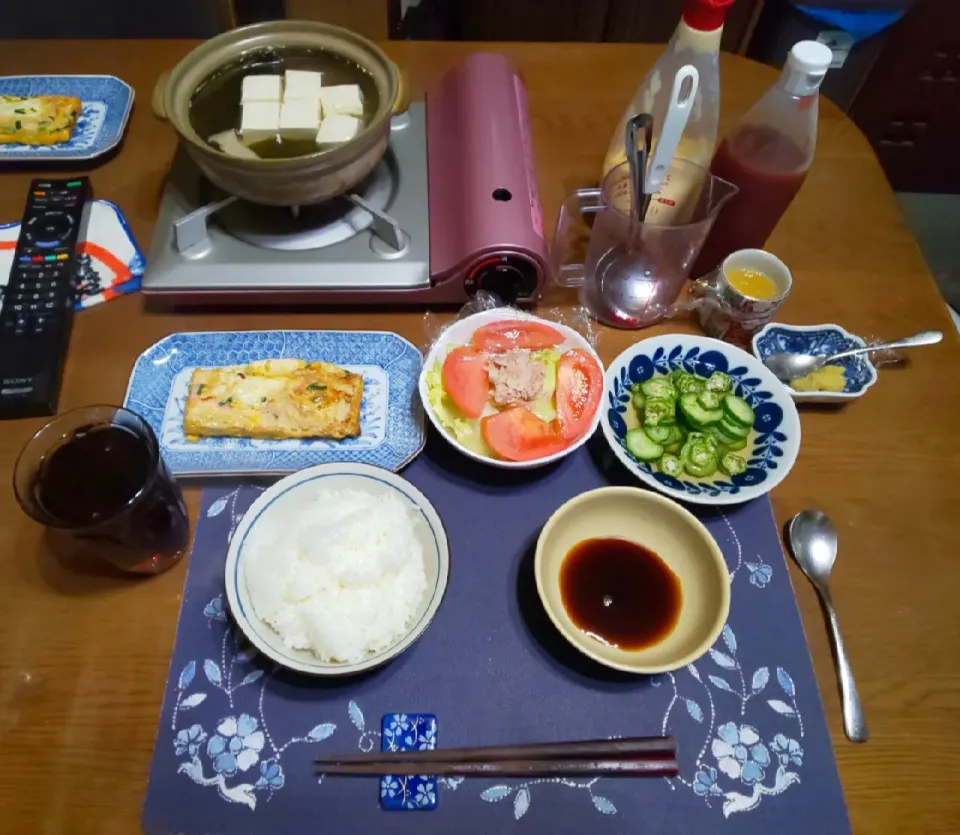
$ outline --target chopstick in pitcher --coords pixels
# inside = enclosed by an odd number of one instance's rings
[[[513,760],[586,759],[629,759],[664,756],[675,756],[677,749],[676,741],[671,737],[640,737],[605,740],[594,740],[571,742],[541,743],[505,746],[487,746],[441,749],[426,751],[412,751],[352,753],[319,758],[314,762],[319,766],[326,764],[363,764],[372,763],[389,764],[401,762],[431,763],[454,762],[481,762]]]
[[[595,760],[589,759],[509,760],[500,761],[424,763],[410,760],[388,764],[383,762],[318,765],[317,771],[326,775],[360,776],[389,774],[398,776],[428,773],[440,776],[489,777],[573,776],[670,777],[678,775],[678,763],[675,757],[665,755],[652,758]]]

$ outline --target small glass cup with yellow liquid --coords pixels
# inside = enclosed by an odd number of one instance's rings
[[[779,258],[763,250],[745,249],[730,254],[716,271],[693,283],[689,296],[694,300],[701,326],[709,336],[743,346],[749,346],[753,334],[769,322],[790,293],[792,282],[790,271]]]

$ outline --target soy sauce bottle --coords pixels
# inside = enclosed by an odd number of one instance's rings
[[[741,249],[762,248],[803,183],[813,159],[817,136],[819,88],[832,59],[832,52],[826,45],[813,41],[801,41],[792,48],[780,78],[724,138],[711,163],[711,173],[738,186],[739,191],[721,212],[691,273],[700,276],[716,268],[728,254]]]

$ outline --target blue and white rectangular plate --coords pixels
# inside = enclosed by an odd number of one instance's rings
[[[23,97],[45,95],[64,95],[79,97],[83,107],[69,142],[43,146],[29,145],[17,143],[0,145],[0,162],[36,162],[62,160],[88,160],[99,156],[116,146],[122,138],[134,100],[134,90],[119,78],[107,75],[34,75],[0,77],[0,95]]]
[[[279,475],[322,463],[339,462],[367,463],[396,472],[417,456],[425,444],[424,414],[416,386],[423,359],[419,349],[395,333],[372,331],[250,331],[246,332],[196,332],[169,335],[143,352],[134,365],[123,405],[145,418],[157,435],[164,460],[175,476]],[[339,441],[319,439],[266,440],[224,437],[188,441],[183,434],[183,416],[190,376],[194,368],[238,365],[260,360],[281,358],[326,361],[362,375],[364,381],[360,437]]]

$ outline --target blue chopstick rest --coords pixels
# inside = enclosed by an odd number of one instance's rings
[[[390,713],[382,715],[381,724],[381,752],[434,750],[437,745],[437,719],[434,714],[422,713]],[[431,775],[409,775],[405,776],[383,775],[380,784],[380,804],[382,809],[389,811],[430,810],[436,808],[438,800],[438,779]]]

